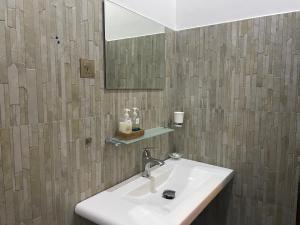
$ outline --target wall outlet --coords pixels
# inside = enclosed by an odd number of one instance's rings
[[[95,60],[81,59],[80,60],[80,77],[83,78],[95,78]]]

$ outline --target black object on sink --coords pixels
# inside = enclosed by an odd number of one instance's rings
[[[162,197],[166,199],[170,199],[170,200],[175,198],[175,194],[176,192],[172,190],[165,190],[162,195]]]

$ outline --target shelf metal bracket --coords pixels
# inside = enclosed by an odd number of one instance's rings
[[[115,146],[115,147],[119,147],[122,143],[112,138],[106,138],[105,140],[105,144],[111,144]]]

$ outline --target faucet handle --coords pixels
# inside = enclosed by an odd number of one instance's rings
[[[155,149],[157,147],[146,147],[142,150],[144,150],[143,153],[144,156],[147,157],[151,157],[151,152],[150,151],[151,149]]]
[[[149,147],[144,147],[144,150],[147,150],[156,149],[156,147],[152,147],[148,146]]]

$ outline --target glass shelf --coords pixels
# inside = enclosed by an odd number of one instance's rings
[[[124,140],[114,137],[105,139],[107,144],[112,144],[116,146],[118,146],[122,144],[127,144],[125,145],[131,144],[148,139],[154,137],[169,133],[174,131],[174,129],[159,127],[155,128],[145,130],[145,134],[142,136],[138,138],[131,140]]]

